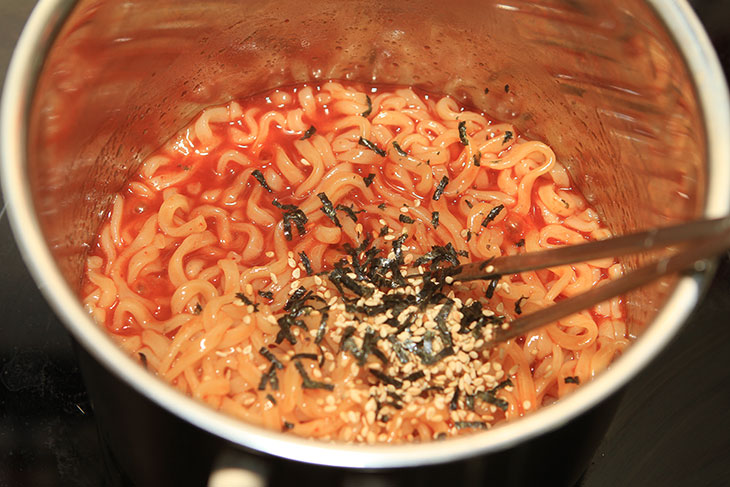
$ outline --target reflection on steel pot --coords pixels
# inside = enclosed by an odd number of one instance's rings
[[[358,485],[392,485],[402,481],[469,483],[486,475],[503,485],[530,485],[540,479],[554,485],[574,483],[609,421],[618,390],[668,342],[696,303],[704,276],[665,280],[626,296],[630,330],[638,339],[606,372],[556,404],[487,432],[439,442],[394,446],[337,445],[304,440],[241,423],[178,393],[128,358],[88,316],[78,301],[84,257],[113,195],[144,158],[206,106],[285,84],[326,79],[412,85],[467,101],[487,113],[516,125],[525,136],[547,141],[569,169],[575,182],[614,232],[619,233],[698,218],[725,216],[729,209],[730,118],[726,85],[705,35],[685,2],[625,0],[609,2],[575,0],[438,2],[331,1],[299,2],[102,0],[84,1],[41,0],[23,33],[8,74],[2,112],[3,188],[16,237],[37,283],[80,345],[79,356],[96,413],[109,446],[108,458],[137,485],[203,484],[216,460],[225,463],[233,451],[254,476],[275,482],[282,466],[302,471],[302,479]],[[487,97],[484,85],[512,87]],[[630,269],[642,263],[641,256],[622,261]],[[554,460],[558,451],[571,462]]]

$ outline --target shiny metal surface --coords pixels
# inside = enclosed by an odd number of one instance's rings
[[[464,11],[438,3],[393,5],[369,2],[317,3],[306,13],[295,3],[260,4],[243,10],[238,2],[80,2],[59,35],[43,70],[32,109],[29,105],[37,64],[68,2],[41,1],[22,38],[9,73],[3,99],[3,188],[16,235],[37,281],[76,337],[103,363],[154,400],[205,429],[237,443],[277,455],[320,464],[372,467],[400,466],[444,461],[503,448],[558,426],[614,391],[662,348],[692,308],[701,287],[698,279],[682,278],[674,291],[662,284],[631,297],[635,323],[643,323],[661,308],[639,339],[609,371],[557,405],[487,433],[448,441],[449,449],[434,443],[401,447],[342,447],[309,442],[240,424],[176,393],[132,363],[87,317],[75,299],[83,255],[110,196],[140,160],[203,106],[279,84],[332,77],[414,84],[464,98],[500,118],[513,121],[525,134],[548,141],[570,168],[576,182],[618,232],[728,212],[728,91],[710,46],[686,3],[655,1],[661,21],[640,1],[599,3],[556,1],[538,2],[463,2]]]

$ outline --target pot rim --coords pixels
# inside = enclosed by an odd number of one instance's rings
[[[8,70],[3,92],[0,116],[1,156],[0,176],[11,227],[26,265],[44,296],[72,334],[94,358],[151,401],[200,428],[238,445],[288,459],[320,465],[362,468],[394,468],[448,462],[480,454],[500,451],[561,426],[614,393],[649,363],[674,336],[698,301],[708,274],[681,278],[666,303],[643,334],[606,371],[554,405],[545,407],[518,420],[500,425],[487,432],[439,441],[398,445],[347,445],[321,442],[267,430],[228,416],[188,397],[146,371],[119,348],[107,334],[91,319],[65,281],[52,256],[35,215],[29,183],[26,178],[26,152],[28,115],[42,58],[75,2],[71,0],[39,0],[19,39]],[[708,170],[704,217],[713,218],[730,213],[730,142],[730,104],[727,86],[717,57],[705,32],[686,0],[646,0],[672,36],[692,76],[706,130]]]

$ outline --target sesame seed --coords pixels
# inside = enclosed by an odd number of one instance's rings
[[[523,409],[528,410],[531,408],[531,402],[528,400],[527,400],[523,402]]]
[[[292,272],[292,277],[295,279],[299,279],[301,276],[301,271],[299,268],[295,268]]]
[[[253,288],[252,284],[248,283],[245,287],[245,291],[247,295],[253,295]]]
[[[267,251],[265,254],[265,256],[269,258],[273,258],[275,255],[276,254],[272,251]]]

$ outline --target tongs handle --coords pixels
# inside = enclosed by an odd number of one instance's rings
[[[635,270],[579,295],[569,298],[530,314],[518,318],[508,323],[506,328],[497,327],[489,343],[494,344],[525,334],[530,331],[644,285],[664,275],[692,268],[698,271],[704,270],[704,265],[698,267],[699,262],[730,248],[730,218],[698,221],[574,246],[568,246],[545,251],[495,259],[485,267],[483,263],[468,264],[477,268],[483,277],[476,277],[476,272],[464,279],[461,272],[454,276],[455,280],[493,279],[505,274],[593,260],[598,258],[631,254],[677,244],[685,244],[683,249],[669,256],[662,257],[658,261]],[[492,272],[486,273],[487,267]]]
[[[665,227],[582,244],[562,246],[542,251],[500,257],[486,261],[464,264],[458,272],[451,274],[455,281],[488,280],[505,275],[587,261],[608,257],[615,257],[642,252],[677,244],[706,239],[713,239],[728,235],[730,231],[730,216],[718,219],[693,221],[688,223]],[[721,249],[713,253],[719,253]]]

